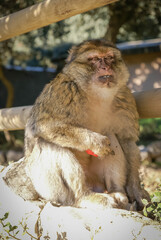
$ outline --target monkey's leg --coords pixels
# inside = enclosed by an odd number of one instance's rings
[[[84,195],[76,201],[75,205],[76,207],[85,208],[94,209],[92,210],[99,209],[115,208],[119,208],[119,205],[116,198],[115,197],[110,195],[110,194],[99,193],[89,192],[89,193]]]
[[[26,164],[25,160],[23,159],[22,159],[17,162],[11,164],[9,170],[8,170],[3,178],[6,183],[13,191],[24,199],[27,200],[36,200],[40,197],[39,196],[35,190],[30,178],[27,175],[25,170]]]
[[[124,154],[118,141],[118,140],[114,134],[108,135],[109,138],[111,143],[111,146],[115,153],[115,155],[109,155],[103,159],[101,160],[104,161],[104,179],[107,191],[110,193],[110,196],[114,197],[117,202],[119,207],[127,209],[128,207],[128,199],[125,192],[125,186],[127,173],[126,168],[126,162]]]
[[[78,207],[91,207],[93,210],[97,206],[101,208],[112,207],[117,207],[117,203],[115,202],[114,198],[105,194],[92,193],[86,185],[85,178],[85,174],[79,162],[76,158],[74,154],[68,149],[63,148],[58,146],[54,144],[48,143],[41,139],[35,146],[31,156],[26,167],[26,171],[32,182],[36,190],[41,197],[51,202],[63,205],[72,205]]]
[[[74,194],[68,185],[66,177],[63,171],[64,167],[68,173],[68,170],[71,174],[72,179],[72,173],[73,167],[71,163],[72,156],[70,156],[70,151],[66,149],[60,147],[54,144],[46,142],[42,139],[38,139],[36,143],[30,156],[26,159],[27,163],[25,170],[28,176],[31,180],[38,194],[44,199],[58,204],[65,205],[72,205],[74,202]],[[72,181],[75,181],[74,177]]]
[[[134,202],[136,200],[139,211],[140,210],[143,208],[142,198],[143,200],[144,198],[150,200],[149,195],[143,188],[141,188],[139,176],[140,159],[140,154],[139,150],[134,141],[127,139],[129,140],[120,141],[121,146],[124,152],[127,162],[127,171],[128,173],[127,178],[126,189],[130,202]]]
[[[69,124],[55,123],[53,125],[53,120],[51,121],[49,120],[47,124],[44,125],[40,122],[36,128],[34,136],[36,137],[40,137],[47,141],[47,142],[54,143],[60,146],[64,147],[77,149],[80,151],[84,151],[88,149],[92,150],[95,153],[99,156],[103,156],[108,155],[108,154],[113,152],[110,147],[110,143],[108,137],[102,135],[98,133],[90,131],[90,130],[83,128],[76,127]],[[27,138],[27,133],[26,136]]]

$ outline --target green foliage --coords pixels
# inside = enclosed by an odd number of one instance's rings
[[[6,222],[9,216],[9,214],[7,211],[1,219],[0,217],[0,225],[2,226],[3,230],[3,232],[0,231],[0,239],[5,240],[12,239],[21,240],[23,240],[17,237],[19,236],[17,236],[21,229],[22,233],[22,235],[23,235],[27,234],[31,239],[31,240],[35,239],[36,240],[40,239],[40,236],[36,237],[35,237],[31,234],[28,232],[28,228],[27,225],[24,220],[20,221],[20,227],[16,226],[17,225],[13,225],[9,222]]]
[[[7,134],[4,132],[0,132],[0,152],[1,150],[5,151],[9,149],[12,150],[10,149],[16,150],[20,150],[20,152],[23,148],[24,142],[24,130],[20,130],[18,131],[8,131]]]
[[[149,202],[145,199],[143,199],[143,203],[145,206],[143,210],[144,217],[145,216],[149,217],[159,222],[161,222],[161,184],[157,191],[153,193],[150,197],[151,199],[151,201]]]
[[[34,63],[44,67],[52,67],[51,58],[47,52],[52,51],[54,47],[65,42],[70,42],[77,43],[90,38],[100,38],[104,37],[119,42],[141,39],[145,39],[161,37],[160,24],[160,0],[134,0],[122,0],[115,3],[80,14],[64,20],[22,35],[0,43],[0,61],[3,65],[7,64],[11,64],[25,66],[30,63],[34,58]],[[7,15],[32,5],[41,1],[42,0],[18,0],[14,1],[10,0],[2,0],[0,3],[0,17]]]
[[[2,232],[1,234],[0,232],[0,237],[3,239],[7,240],[8,239],[15,239],[19,240],[20,239],[15,236],[19,233],[19,231],[18,229],[15,233],[15,230],[19,228],[17,227],[19,226],[13,225],[9,222],[5,223],[5,221],[8,217],[9,215],[8,211],[7,214],[6,212],[2,218],[0,218],[0,223],[2,226],[5,233],[7,233],[7,235]]]
[[[118,33],[117,36],[118,41],[126,41],[150,39],[154,38],[161,37],[161,27],[159,23],[160,21],[160,13],[161,9],[160,0],[145,0],[147,1],[138,0],[132,1],[134,0],[122,0],[108,6],[113,10],[115,15],[119,17],[119,15],[114,12],[118,11],[120,14],[120,20],[123,24],[121,25]],[[115,5],[115,8],[112,7]],[[119,10],[122,9],[122,12]]]
[[[139,121],[140,127],[140,142],[146,144],[147,142],[147,144],[153,140],[157,140],[161,138],[161,118],[157,118],[153,119],[142,119]]]

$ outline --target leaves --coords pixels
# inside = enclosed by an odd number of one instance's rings
[[[142,201],[144,205],[144,207],[143,212],[144,216],[149,217],[160,222],[161,222],[161,190],[159,186],[158,190],[151,195],[151,201],[149,202],[145,199],[142,200]]]
[[[30,32],[30,33],[25,34],[0,43],[0,61],[4,64],[11,64],[24,66],[27,65],[35,65],[52,67],[52,64],[50,54],[52,55],[53,48],[60,44],[70,42],[78,43],[81,41],[91,38],[100,38],[104,37],[107,38],[111,35],[113,40],[117,39],[117,42],[129,41],[133,40],[155,38],[160,37],[160,17],[159,0],[134,0],[122,0],[110,5],[95,9],[82,14],[77,15],[59,22],[50,25]],[[5,0],[1,0],[0,7],[0,15],[1,17],[32,5],[41,1],[42,0],[29,0],[27,1],[23,0],[19,1]]]
[[[0,224],[2,225],[4,232],[0,232],[0,239],[6,239],[4,240],[11,239],[22,240],[18,238],[17,235],[20,231],[18,228],[18,226],[14,225],[13,226],[10,222],[6,222],[5,224],[5,219],[6,221],[9,215],[9,214],[7,211],[1,219],[0,217]],[[23,230],[22,235],[28,234],[27,235],[31,237],[31,239],[35,239],[38,240],[40,236],[39,237],[35,237],[26,230],[30,229],[28,228],[26,223],[24,222],[23,217],[21,222],[20,220],[20,224],[22,228],[21,230],[22,232]],[[16,232],[14,231],[17,230]]]
[[[7,219],[9,215],[9,212],[7,212],[5,213],[3,218],[0,218],[0,221],[3,221]]]
[[[151,200],[154,204],[156,202],[157,203],[161,203],[161,192],[155,192],[152,198],[151,199]]]
[[[147,199],[143,199],[142,202],[145,206],[148,204],[148,203]]]

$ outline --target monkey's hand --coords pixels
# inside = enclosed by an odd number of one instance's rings
[[[49,142],[54,143],[62,147],[73,148],[77,149],[80,151],[85,151],[89,149],[93,152],[100,157],[104,157],[108,155],[109,154],[114,154],[114,151],[111,149],[110,144],[109,138],[100,134],[81,127],[73,126],[69,124],[64,124],[60,122],[54,123],[53,124],[53,119],[49,119],[47,124],[42,123],[44,122],[39,121],[36,126],[37,128],[36,133],[36,137],[40,137]]]
[[[96,155],[98,155],[98,157],[104,157],[108,155],[109,154],[115,155],[113,154],[115,154],[113,150],[112,150],[110,146],[111,146],[110,142],[108,138],[108,137],[102,135],[98,133],[92,133],[91,144],[90,148],[89,149]]]
[[[140,184],[138,183],[136,184],[129,184],[126,186],[126,190],[130,201],[132,204],[135,200],[137,203],[137,210],[142,210],[144,206],[142,202],[143,199],[148,199],[146,200],[150,201],[150,198],[148,193],[145,189],[141,188]]]

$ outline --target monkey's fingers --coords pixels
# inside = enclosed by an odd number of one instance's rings
[[[114,149],[113,151],[111,148],[106,148],[105,155],[105,156],[110,154],[111,155],[115,155]]]
[[[104,156],[105,155],[106,156],[110,154],[111,155],[115,155],[115,153],[113,149],[111,147],[111,143],[108,138],[105,138],[103,144],[102,152]]]
[[[114,153],[113,149],[110,153],[111,155],[115,155],[115,151]]]

